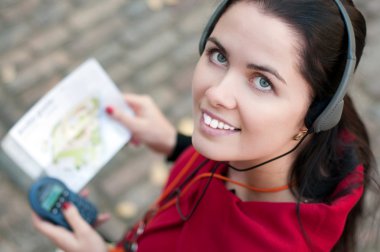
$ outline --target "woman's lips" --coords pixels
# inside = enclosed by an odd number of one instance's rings
[[[241,130],[237,128],[224,121],[212,114],[206,111],[203,111],[200,120],[201,129],[206,133],[209,135],[216,136],[228,135],[233,134],[240,131]]]

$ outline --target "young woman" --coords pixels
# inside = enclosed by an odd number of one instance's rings
[[[233,0],[223,1],[206,30],[201,42],[201,56],[195,70],[192,86],[193,96],[194,129],[191,146],[183,136],[177,135],[174,128],[161,113],[149,97],[127,94],[126,101],[136,111],[136,117],[128,117],[112,107],[107,108],[108,113],[132,130],[134,140],[145,144],[154,150],[177,159],[161,196],[146,215],[113,250],[118,251],[334,251],[355,251],[358,221],[363,209],[363,200],[374,166],[366,130],[355,109],[349,96],[343,90],[344,107],[341,117],[339,110],[342,104],[336,96],[347,83],[349,67],[356,67],[362,54],[366,32],[365,20],[351,1],[325,0],[300,1],[296,0]],[[74,231],[70,232],[33,217],[36,228],[67,252],[91,251],[107,251],[106,245],[95,231],[81,219],[75,207],[66,204],[63,211]]]

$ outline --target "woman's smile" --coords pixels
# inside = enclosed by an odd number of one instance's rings
[[[241,130],[215,115],[210,112],[203,110],[200,120],[201,131],[207,135],[216,136],[224,136],[229,135],[240,132]]]

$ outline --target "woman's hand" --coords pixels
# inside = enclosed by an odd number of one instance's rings
[[[105,243],[101,237],[80,215],[77,209],[74,205],[70,204],[65,204],[65,208],[62,209],[64,215],[67,221],[73,229],[73,232],[71,232],[62,227],[54,225],[41,219],[34,213],[32,213],[32,218],[33,224],[37,230],[49,238],[55,245],[61,249],[66,252],[86,252],[90,251],[95,252],[106,252],[107,248]]]
[[[132,143],[137,144],[141,143],[145,144],[150,148],[155,151],[169,156],[172,152],[176,143],[176,129],[167,119],[162,113],[154,102],[151,97],[143,95],[127,94],[125,96],[125,100],[130,107],[134,110],[136,116],[131,116],[123,113],[110,106],[106,109],[109,115],[110,115],[121,123],[132,132]]]

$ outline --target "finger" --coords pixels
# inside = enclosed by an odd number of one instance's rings
[[[108,213],[101,213],[103,214],[99,214],[95,223],[94,226],[97,227],[103,224],[108,221],[111,217],[112,216]]]
[[[141,142],[138,138],[134,137],[132,137],[131,142],[133,145],[137,147],[140,146]]]
[[[124,100],[127,104],[137,115],[140,114],[143,109],[144,105],[144,96],[140,95],[132,94],[125,94],[124,96]]]
[[[64,245],[67,249],[70,246],[74,246],[76,239],[73,233],[60,226],[54,225],[48,222],[43,220],[33,212],[32,213],[32,221],[33,225],[37,230],[48,238],[58,246],[58,247],[63,248]]]
[[[112,107],[107,107],[107,113],[113,117],[113,118],[121,123],[129,129],[134,133],[138,131],[141,126],[141,119],[135,116],[130,115]]]
[[[74,232],[74,233],[78,234],[82,234],[92,229],[92,227],[83,219],[78,210],[74,205],[66,201],[63,205],[63,214],[66,220],[69,224]]]
[[[59,232],[62,232],[62,230],[66,230],[63,227],[52,224],[42,219],[33,212],[32,213],[32,222],[35,228],[42,233],[48,236],[49,235]]]
[[[128,94],[124,94],[124,99],[128,104],[129,106],[133,107],[137,107],[137,108],[141,106],[143,102],[144,96],[142,95],[140,95],[129,93]]]
[[[90,192],[91,191],[87,188],[85,188],[81,190],[79,194],[83,197],[86,198],[89,196]]]

